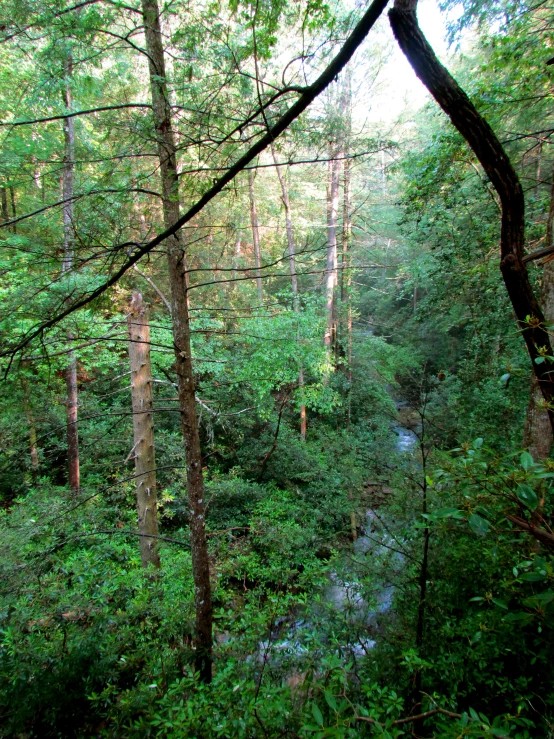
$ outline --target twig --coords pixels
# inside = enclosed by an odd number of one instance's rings
[[[420,714],[393,721],[391,725],[396,726],[422,720],[437,714],[441,714],[457,719],[461,718],[461,714],[460,714],[440,708],[437,708]],[[365,722],[385,728],[387,725],[380,722],[375,719],[356,715],[354,720]]]

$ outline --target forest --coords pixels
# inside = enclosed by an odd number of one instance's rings
[[[554,739],[554,457],[554,149],[554,9],[544,0],[440,0],[282,0],[0,0],[0,738],[321,739],[421,737]]]

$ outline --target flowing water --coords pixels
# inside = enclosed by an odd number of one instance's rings
[[[306,642],[312,640],[317,629],[315,616],[332,621],[334,615],[340,615],[352,625],[357,633],[357,641],[341,646],[339,650],[345,662],[351,657],[364,658],[375,645],[379,627],[379,618],[391,610],[394,593],[394,585],[384,577],[373,583],[374,588],[368,599],[364,597],[359,568],[367,570],[372,563],[387,561],[387,572],[394,574],[402,568],[404,561],[401,551],[402,547],[387,531],[387,513],[368,508],[360,536],[353,542],[351,551],[340,558],[336,568],[329,574],[329,583],[322,595],[321,603],[310,603],[295,620],[276,623],[273,637],[259,644],[258,660],[263,662],[270,661],[277,665],[284,656],[300,657],[307,652]],[[395,447],[398,454],[406,456],[414,452],[417,444],[417,437],[413,430],[396,422],[391,429],[396,435]]]

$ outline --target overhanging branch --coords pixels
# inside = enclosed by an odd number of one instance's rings
[[[348,38],[339,52],[315,82],[308,86],[300,97],[272,127],[216,181],[192,207],[171,226],[146,243],[141,244],[133,242],[119,245],[119,250],[135,249],[127,261],[119,268],[101,285],[67,307],[56,315],[32,328],[13,346],[0,351],[0,357],[11,357],[10,361],[5,371],[7,373],[15,354],[48,329],[60,323],[63,319],[102,295],[108,289],[119,281],[124,274],[143,257],[185,225],[222,191],[248,164],[266,148],[298,118],[321,92],[329,86],[350,60],[385,8],[389,0],[374,0]]]
[[[532,367],[544,397],[549,405],[549,418],[554,430],[554,382],[551,364],[542,358],[539,364],[535,361],[545,354],[552,357],[552,349],[542,310],[530,284],[523,253],[525,231],[524,202],[523,191],[518,177],[497,136],[464,91],[437,58],[419,26],[416,13],[417,0],[395,0],[394,8],[389,11],[390,24],[396,39],[415,72],[471,148],[488,176],[499,196],[502,208],[501,229],[501,273],[531,359]]]
[[[104,106],[61,114],[45,117],[20,121],[18,120],[0,123],[0,127],[15,127],[24,125],[28,125],[66,119],[94,113],[121,109],[130,108],[151,108],[151,105],[146,103],[128,103],[124,104]]]

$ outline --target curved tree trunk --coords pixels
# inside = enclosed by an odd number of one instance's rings
[[[417,0],[395,0],[394,8],[389,11],[391,27],[400,46],[417,75],[449,117],[475,154],[499,195],[502,209],[501,234],[501,256],[500,267],[504,282],[531,359],[533,370],[545,401],[549,404],[549,420],[554,429],[554,412],[552,408],[554,397],[554,380],[551,375],[552,363],[542,358],[544,354],[552,356],[552,349],[542,310],[530,284],[526,267],[523,258],[524,236],[524,198],[521,184],[502,146],[492,129],[445,67],[441,65],[419,27],[416,14]]]

